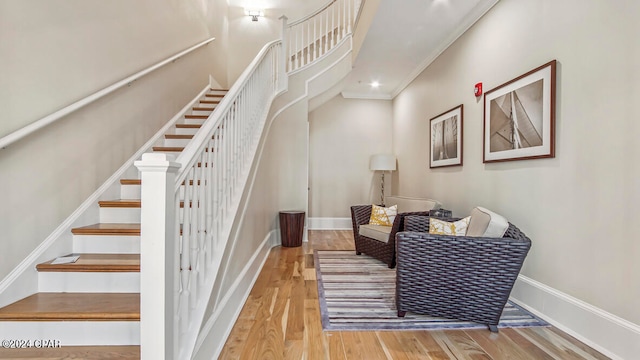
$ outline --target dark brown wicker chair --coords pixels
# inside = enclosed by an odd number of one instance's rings
[[[429,217],[421,216],[409,216],[404,219],[404,232],[398,233],[396,239],[397,251],[396,303],[399,317],[408,312],[486,324],[492,332],[498,332],[497,326],[502,312],[531,245],[530,239],[515,226],[510,224],[503,238],[493,238],[433,235],[428,233]],[[449,218],[445,221],[454,221],[459,219]]]
[[[395,237],[397,233],[403,229],[404,217],[410,215],[428,215],[429,211],[423,212],[413,212],[401,213],[397,215],[394,221],[388,242],[386,243],[364,236],[359,235],[359,225],[368,224],[371,216],[372,205],[357,205],[351,207],[352,222],[356,251],[356,255],[366,254],[383,262],[390,268],[394,268],[396,263],[395,250]]]

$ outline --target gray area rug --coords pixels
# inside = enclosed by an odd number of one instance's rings
[[[409,313],[403,318],[398,318],[395,303],[395,269],[389,269],[384,263],[364,255],[357,256],[354,251],[331,251],[315,250],[314,255],[323,330],[430,330],[488,328],[483,324],[438,318]],[[498,327],[550,326],[550,325],[509,300],[503,311]]]

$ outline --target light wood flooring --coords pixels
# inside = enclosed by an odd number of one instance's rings
[[[272,250],[224,347],[220,359],[432,359],[609,359],[603,355],[556,328],[541,328],[501,329],[497,335],[485,330],[409,331],[370,331],[366,332],[346,331],[322,331],[313,257],[313,249],[332,250],[353,250],[354,245],[351,231],[309,231],[309,243],[304,243],[302,247],[288,248],[277,247]]]

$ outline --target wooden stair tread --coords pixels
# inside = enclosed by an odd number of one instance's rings
[[[141,179],[121,179],[120,181],[121,185],[141,185]]]
[[[55,259],[36,265],[37,270],[41,272],[140,272],[140,254],[70,254],[80,256],[78,260],[74,263],[64,264],[51,264]]]
[[[180,152],[184,150],[184,147],[171,147],[157,146],[152,147],[153,151],[164,152]]]
[[[62,346],[58,348],[30,348],[8,349],[0,348],[0,359],[13,359],[17,360],[24,359],[55,360],[77,359],[92,360],[140,360],[140,346],[130,345],[128,346]]]
[[[203,125],[199,124],[175,124],[176,128],[199,128]]]
[[[109,200],[99,201],[98,203],[101,208],[141,208],[141,200],[137,199],[118,199],[116,200]]]
[[[183,134],[165,134],[165,139],[192,139],[193,137],[193,135]]]
[[[186,148],[184,147],[153,147],[153,151],[164,152],[181,152]],[[205,152],[209,152],[209,148],[205,148]],[[214,137],[211,138],[214,139]]]
[[[136,321],[140,319],[140,294],[136,293],[37,293],[32,295],[0,309],[0,320],[13,321],[86,321],[94,320],[101,321]]]
[[[215,107],[212,108],[208,107],[193,107],[193,110],[196,111],[211,111],[215,110]]]
[[[86,226],[72,229],[72,233],[75,235],[117,235],[140,236],[140,223],[133,224],[121,223],[99,223],[95,224]],[[182,227],[179,233],[182,234]]]
[[[200,104],[218,104],[221,102],[218,100],[202,100],[201,99]]]
[[[99,223],[86,226],[75,228],[71,230],[74,235],[121,235],[140,236],[140,223]]]
[[[187,119],[206,119],[210,116],[208,115],[196,115],[188,114],[183,116]]]
[[[141,185],[141,179],[122,179],[121,182],[121,184],[132,185]],[[192,180],[190,180],[190,185],[193,185],[194,181]],[[182,184],[183,186],[185,183],[185,181],[183,181]],[[200,181],[198,181],[198,186],[200,183]]]
[[[222,91],[227,92],[230,90],[226,89],[218,89],[210,88],[210,91]]]
[[[222,94],[206,94],[205,97],[216,98],[222,98],[226,95]]]

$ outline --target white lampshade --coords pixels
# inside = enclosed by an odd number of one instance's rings
[[[396,158],[394,155],[386,154],[375,154],[370,157],[370,170],[377,171],[377,170],[386,171],[396,171]]]

